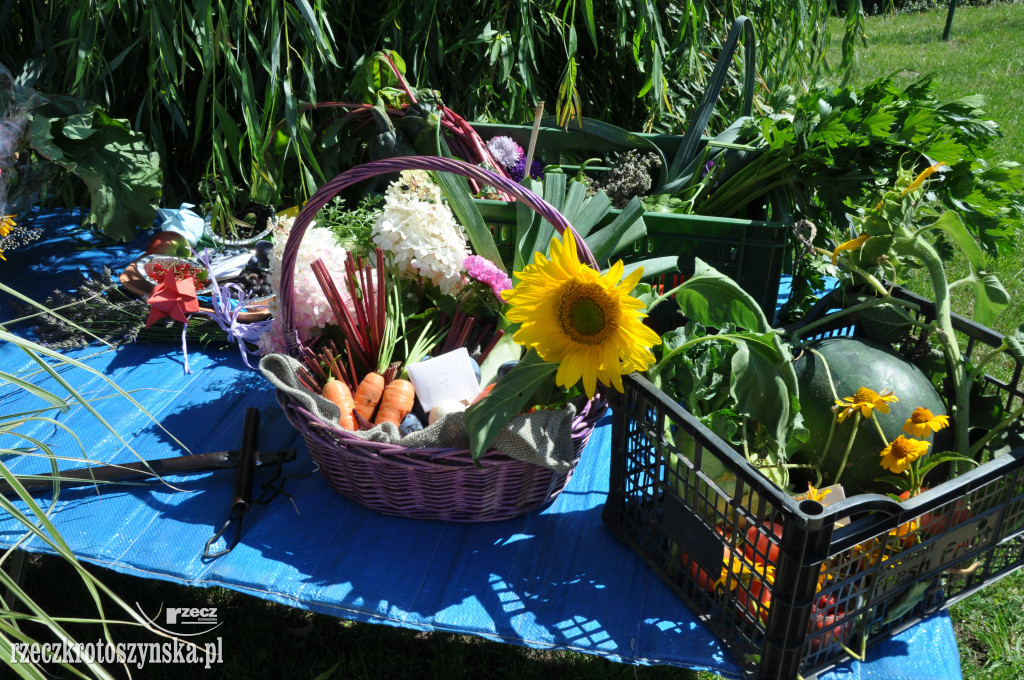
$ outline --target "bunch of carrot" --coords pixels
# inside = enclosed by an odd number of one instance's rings
[[[347,376],[338,360],[339,354],[333,342],[328,341],[319,354],[307,348],[303,354],[304,367],[299,369],[298,378],[311,391],[317,392],[340,408],[339,425],[346,430],[367,429],[385,422],[393,422],[397,427],[412,410],[415,402],[415,391],[411,381],[395,378],[397,365],[390,366],[384,373],[369,372],[357,384],[351,364]],[[356,387],[354,393],[351,387],[354,383]]]

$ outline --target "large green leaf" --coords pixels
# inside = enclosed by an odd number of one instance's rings
[[[525,185],[536,193],[542,188],[542,198],[561,213],[584,239],[600,265],[606,265],[612,256],[631,246],[646,235],[646,227],[642,219],[643,207],[638,199],[633,199],[610,224],[594,229],[611,210],[611,202],[603,191],[588,196],[586,186],[559,173],[548,173],[542,183],[531,180]],[[538,217],[533,210],[519,202],[517,210],[515,270],[519,271],[532,260],[534,252],[549,254],[550,240],[557,232],[551,223]],[[656,263],[657,268],[665,263]]]
[[[594,228],[609,211],[612,205],[603,189],[586,198],[580,210],[573,216],[566,215],[578,233],[586,239]]]
[[[999,314],[1010,302],[1009,294],[994,274],[979,274],[974,284],[974,292],[975,296],[973,317],[975,321],[990,327]]]
[[[739,412],[759,422],[767,428],[777,442],[784,445],[788,440],[791,423],[791,392],[786,380],[776,368],[773,354],[758,342],[739,342],[731,361],[730,394],[736,402],[736,407]]]
[[[943,213],[932,226],[943,231],[959,247],[975,270],[982,270],[986,268],[986,258],[974,238],[961,219],[957,212],[949,210]]]
[[[676,294],[676,298],[684,315],[707,327],[719,328],[726,324],[732,324],[738,327],[753,331],[766,332],[771,328],[763,312],[757,302],[734,281],[697,258],[695,262],[695,273],[682,284]]]
[[[540,228],[540,220],[535,211],[521,201],[516,201],[516,228],[514,262],[513,267],[515,271],[522,271],[527,264],[532,261],[534,252],[538,251],[547,254],[548,250],[548,243],[540,243],[538,236]],[[539,192],[540,182],[531,179],[525,181],[525,186],[535,193]]]
[[[96,107],[79,103],[68,105],[60,100],[40,113],[33,122],[33,148],[40,154],[81,179],[88,188],[90,195],[89,214],[84,223],[94,226],[110,238],[126,241],[136,237],[136,227],[149,228],[155,219],[163,181],[158,155],[149,147],[142,134],[132,131],[127,121],[113,119]]]
[[[475,253],[490,260],[503,271],[507,271],[490,231],[473,200],[468,182],[464,177],[446,172],[435,172],[434,175],[455,216],[465,229]]]
[[[634,197],[612,222],[592,233],[586,240],[598,263],[603,265],[608,262],[612,256],[646,236],[647,232],[643,217],[644,208],[638,198]]]
[[[542,360],[532,349],[520,362],[520,363],[501,379],[486,398],[468,408],[465,417],[465,424],[470,437],[472,454],[475,459],[483,455],[506,424],[525,407],[534,392],[557,372],[559,364]]]

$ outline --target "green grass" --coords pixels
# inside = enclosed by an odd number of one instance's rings
[[[1019,571],[985,588],[950,608],[960,652],[962,670],[965,680],[1016,680],[1024,675],[1024,572]]]

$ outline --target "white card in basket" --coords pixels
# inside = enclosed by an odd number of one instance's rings
[[[480,391],[480,386],[474,370],[473,362],[464,346],[437,357],[406,366],[408,372],[424,411],[429,412],[439,402],[447,400],[461,401],[473,399]]]

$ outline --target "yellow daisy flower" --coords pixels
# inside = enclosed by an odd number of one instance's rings
[[[915,409],[904,425],[903,430],[907,435],[921,439],[925,438],[949,425],[949,417],[946,415],[934,415],[928,408],[920,407]]]
[[[836,405],[843,408],[838,413],[838,422],[842,423],[848,417],[859,410],[863,418],[870,418],[874,409],[882,413],[889,413],[890,409],[887,402],[900,401],[890,390],[880,394],[866,387],[860,387],[853,397],[844,397],[843,401],[836,400]]]
[[[881,451],[881,466],[886,469],[896,474],[901,474],[918,458],[926,454],[929,446],[928,442],[912,439],[908,439],[901,435]]]
[[[808,490],[806,493],[796,497],[796,500],[810,500],[823,503],[825,497],[834,490],[830,488],[822,489],[817,489],[808,481]]]
[[[544,360],[560,363],[556,378],[557,385],[570,387],[582,379],[587,396],[594,397],[597,381],[623,390],[621,375],[645,370],[656,360],[650,348],[661,343],[660,336],[641,322],[646,316],[643,303],[629,295],[642,276],[641,267],[622,280],[624,265],[619,260],[605,275],[580,262],[573,233],[566,231],[561,242],[556,237],[551,240],[551,259],[538,252],[534,257],[534,262],[515,274],[518,279],[516,286],[503,294],[510,307],[506,318],[522,325],[512,338],[522,346],[535,349]]]
[[[862,234],[853,239],[845,242],[836,247],[832,254],[832,264],[836,266],[839,253],[849,250],[856,250],[863,246],[866,241],[870,238],[868,234]]]
[[[916,533],[920,527],[920,525],[917,519],[913,519],[888,532],[889,537],[903,544],[908,543],[916,537]]]

